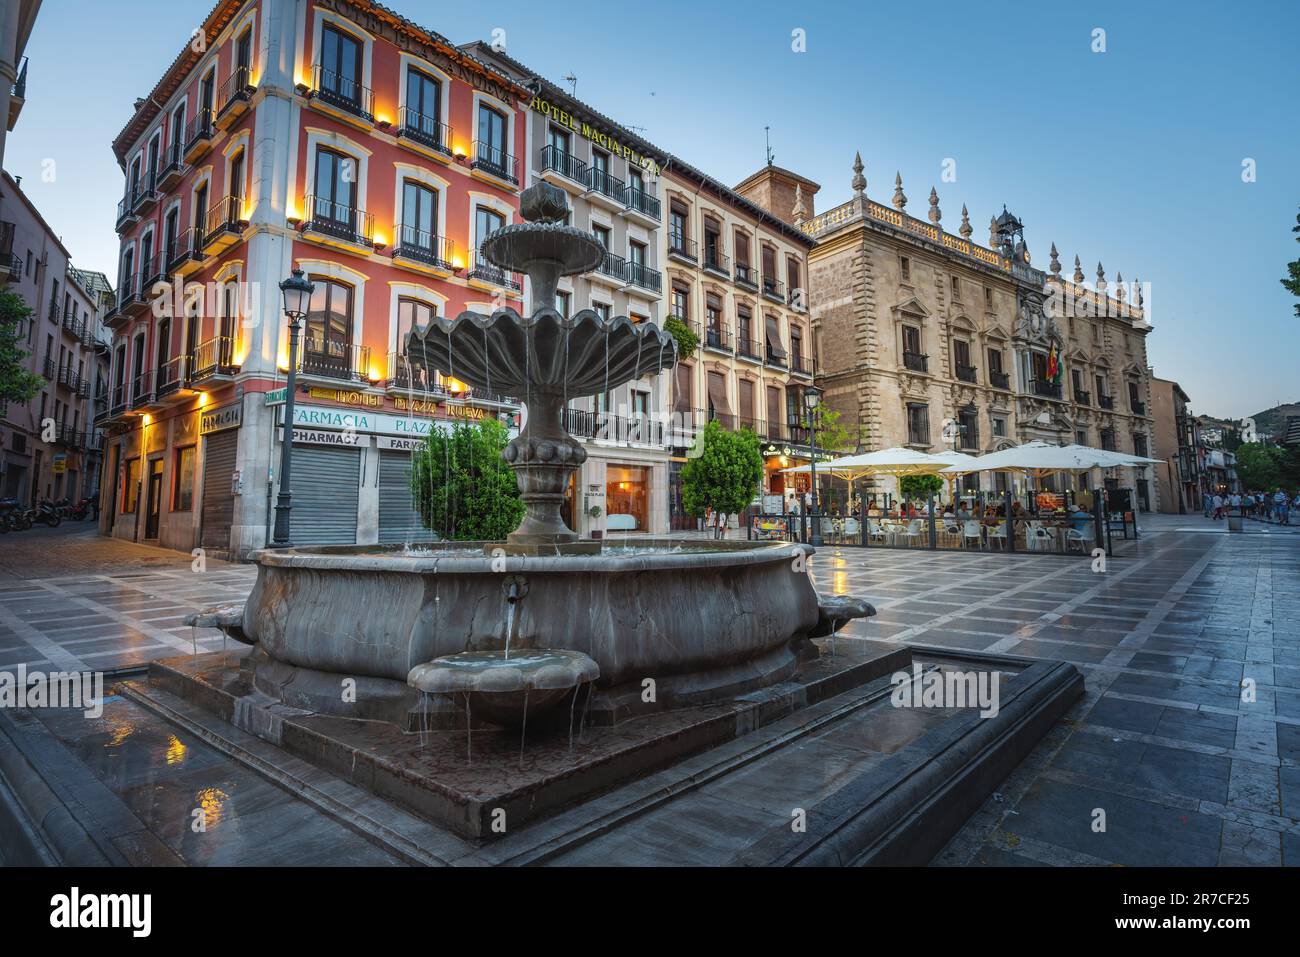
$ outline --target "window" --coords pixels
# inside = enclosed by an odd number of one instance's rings
[[[401,296],[398,301],[397,330],[397,342],[400,349],[405,342],[406,337],[413,329],[426,327],[437,314],[436,307],[424,301]]]
[[[504,115],[485,104],[480,104],[478,116],[478,138],[477,161],[505,173],[511,172],[506,169],[507,154],[506,120]]]
[[[125,461],[125,470],[121,512],[126,513],[134,513],[136,509],[138,490],[140,461],[138,457]]]
[[[592,308],[601,319],[607,322],[611,319],[612,313],[612,308],[610,304],[601,302],[592,302]],[[632,321],[636,321],[634,316]]]
[[[993,308],[992,293],[991,289],[985,287],[983,291],[984,295],[984,300],[986,308],[991,310]]]
[[[910,258],[905,256],[900,258],[900,267],[901,277],[904,282],[908,282],[911,278],[910,265]]]
[[[717,222],[712,220],[705,220],[703,225],[704,237],[704,247],[705,265],[715,268],[723,268],[720,230]]]
[[[317,149],[313,207],[311,211],[314,221],[347,233],[352,233],[355,221],[355,201],[353,188],[357,163],[350,157],[325,148]]]
[[[1075,441],[1077,445],[1088,446],[1088,433],[1086,429],[1077,429],[1075,435]]]
[[[953,344],[954,348],[954,355],[955,369],[957,377],[966,381],[974,381],[974,370],[970,357],[970,343],[964,340],[955,340]]]
[[[643,267],[645,263],[646,244],[633,240],[629,242],[629,262],[635,267]]]
[[[737,307],[737,326],[738,346],[741,352],[746,355],[757,355],[756,343],[753,336],[752,321],[752,315],[749,307],[741,305]]]
[[[202,78],[199,90],[199,108],[203,113],[210,114],[214,106],[216,72],[215,67]],[[201,118],[204,123],[210,120],[210,115]]]
[[[677,318],[685,322],[689,322],[689,289],[684,286],[675,284],[672,291],[672,314]]]
[[[928,418],[928,406],[920,403],[907,403],[908,443],[912,444],[930,446],[930,432]]]
[[[802,332],[799,326],[792,324],[790,326],[791,360],[791,367],[798,371],[803,370],[804,366],[803,361]]]
[[[320,89],[331,98],[360,106],[361,96],[360,82],[362,71],[362,48],[357,39],[333,26],[326,24],[322,30],[322,49],[320,63]]]
[[[231,161],[230,168],[230,176],[227,193],[235,202],[238,207],[238,200],[242,199],[244,180],[244,153],[241,149]],[[231,213],[233,219],[234,211]]]
[[[438,80],[415,68],[410,68],[407,73],[405,126],[431,137],[440,144],[442,140],[440,133],[441,103],[441,85]]]
[[[597,240],[606,251],[610,249],[611,230],[607,227],[599,225],[593,225],[592,230]]]
[[[753,428],[755,417],[754,411],[755,405],[754,382],[746,379],[739,379],[738,384],[738,410],[740,418],[740,426]]]
[[[1006,427],[1006,418],[995,416],[991,418],[991,432],[993,437],[998,438],[1005,438],[1007,434]]]
[[[645,194],[645,183],[644,178],[640,170],[633,168],[629,168],[628,175],[628,188],[636,194]]]
[[[800,275],[800,268],[798,260],[793,257],[787,257],[787,291],[790,296],[794,297],[797,291],[801,289],[802,285]]]
[[[435,190],[416,181],[406,180],[403,185],[403,203],[400,241],[402,246],[421,251],[431,256],[437,252],[435,248],[435,236],[438,220],[438,195]]]
[[[961,296],[960,280],[958,276],[953,275],[950,280],[952,296],[954,300],[960,300]]]
[[[476,249],[481,246],[482,242],[493,232],[505,226],[505,219],[501,214],[487,207],[479,206],[476,210],[475,235]]]
[[[548,128],[548,144],[552,149],[552,151],[557,152],[563,156],[568,156],[571,152],[571,136],[568,131],[553,125]]]
[[[978,430],[978,417],[977,410],[972,406],[968,406],[958,411],[957,422],[959,429],[959,448],[978,449],[980,444]]]
[[[688,233],[688,222],[686,208],[675,202],[670,205],[669,230],[669,247],[681,251],[685,251],[687,246],[686,241]]]
[[[351,374],[352,287],[332,279],[313,276],[314,290],[311,296],[304,337],[302,368],[304,372],[338,378],[349,378]]]
[[[194,445],[176,449],[174,458],[172,511],[190,511],[193,505],[194,471],[196,452]]]
[[[563,318],[569,318],[570,314],[571,298],[571,293],[566,291],[557,291],[556,296],[555,309]]]

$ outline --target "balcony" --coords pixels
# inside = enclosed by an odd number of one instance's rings
[[[731,279],[730,259],[715,246],[706,244],[703,262],[703,269],[727,279]]]
[[[660,272],[650,268],[643,263],[629,261],[626,265],[626,277],[627,283],[656,293],[660,291],[662,283],[662,276]]]
[[[0,283],[11,281],[22,273],[22,262],[13,254],[13,245],[16,227],[14,222],[0,221]]]
[[[1131,400],[1130,404],[1132,409],[1133,414],[1141,416],[1146,414],[1145,403],[1135,400]]]
[[[404,106],[399,109],[396,136],[400,144],[414,151],[444,163],[450,163],[452,155],[450,126],[433,117]]]
[[[611,252],[606,252],[601,262],[591,274],[592,281],[613,287],[619,287],[627,282],[628,260]]]
[[[748,331],[742,329],[742,335],[737,338],[735,352],[739,357],[756,361],[761,363],[764,359],[764,353],[762,343],[749,337]]]
[[[157,180],[158,188],[165,192],[178,185],[189,170],[189,165],[185,162],[182,139],[176,138],[165,153],[163,165],[158,174]]]
[[[373,216],[363,210],[359,210],[347,205],[336,203],[319,196],[309,195],[304,199],[307,216],[302,225],[303,238],[325,245],[366,255],[373,249]]]
[[[318,339],[304,339],[299,357],[299,372],[304,375],[353,382],[367,382],[370,367],[370,350],[368,346]]]
[[[58,369],[57,374],[57,383],[61,386],[66,388],[74,392],[80,392],[83,382],[82,376],[74,369],[70,366],[63,366]]]
[[[791,357],[789,369],[792,374],[809,377],[813,374],[809,358],[797,354]]]
[[[135,202],[138,185],[134,188],[128,183],[125,194],[118,204],[115,225],[116,230],[120,232],[138,223],[141,217],[135,208]]]
[[[761,282],[761,290],[764,297],[776,302],[786,304],[784,288],[784,282],[764,275]]]
[[[991,370],[989,376],[991,385],[995,388],[1003,390],[1010,390],[1010,378],[1009,374],[1000,370]]]
[[[756,274],[750,265],[747,263],[736,262],[734,270],[733,279],[737,285],[755,292],[758,290],[759,286]]]
[[[481,388],[467,386],[453,390],[448,388],[444,375],[420,366],[412,366],[403,351],[388,352],[387,361],[387,375],[384,381],[386,390],[396,393],[408,393],[415,392],[438,399],[467,400],[509,408],[518,406],[518,400],[512,397],[491,392]]]
[[[513,189],[518,187],[518,163],[516,158],[490,143],[476,139],[472,146],[471,172],[481,179]]]
[[[124,279],[119,290],[119,299],[116,312],[110,314],[106,321],[111,327],[120,321],[134,318],[146,311],[148,305],[144,288],[133,275]]]
[[[192,385],[213,381],[227,381],[239,371],[239,367],[235,360],[237,352],[236,338],[229,336],[216,336],[199,344],[190,357],[188,383]]]
[[[916,372],[928,373],[928,354],[924,354],[916,352],[904,351],[903,355],[904,363],[904,367],[908,370]]]
[[[162,364],[157,371],[156,397],[160,401],[178,393],[185,384],[189,356],[181,355],[173,358]]]
[[[372,91],[355,80],[317,64],[313,68],[313,79],[312,88],[308,94],[309,104],[314,108],[352,125],[368,130],[372,128],[374,123]]]
[[[507,271],[489,262],[480,252],[476,252],[468,276],[469,285],[484,289],[504,289],[517,293],[521,290],[523,284],[519,273]]]
[[[241,199],[237,196],[227,196],[216,201],[207,212],[204,222],[204,229],[200,249],[205,256],[217,255],[236,244],[241,238],[247,224],[240,218]]]
[[[621,180],[614,177],[607,171],[593,166],[587,169],[585,181],[588,189],[586,196],[590,202],[614,212],[621,212],[624,207],[624,201],[626,194],[626,184]]]
[[[630,185],[625,188],[623,199],[624,207],[619,213],[627,218],[636,220],[652,228],[656,228],[660,225],[661,207],[660,200],[646,191]]]
[[[219,106],[215,121],[218,129],[227,129],[249,109],[255,89],[251,82],[251,76],[248,66],[238,66],[221,86],[218,91],[217,101]]]
[[[1091,404],[1091,395],[1088,391],[1076,388],[1074,391],[1074,399],[1077,405],[1090,406]]]
[[[1100,441],[1102,450],[1113,452],[1117,450],[1115,435],[1113,430],[1102,430],[1100,433]]]
[[[7,130],[13,131],[24,105],[27,85],[27,78],[28,58],[24,57],[20,65],[15,83],[11,86],[10,95],[9,114],[7,118]]]
[[[183,140],[184,144],[183,160],[187,163],[192,164],[205,155],[211,146],[214,134],[212,111],[207,108],[201,108],[186,126]]]
[[[646,416],[620,416],[605,412],[566,408],[564,412],[564,427],[573,437],[603,441],[665,447],[665,430],[662,422],[657,422]]]
[[[159,193],[157,187],[157,169],[150,169],[137,186],[133,200],[133,212],[140,216],[144,216],[153,209],[159,198]]]
[[[86,433],[69,426],[66,422],[59,425],[56,431],[54,439],[55,444],[75,449],[84,446]]]
[[[17,254],[12,254],[0,262],[0,282],[13,283],[21,280],[24,270],[24,262]]]
[[[134,410],[144,408],[154,404],[154,374],[152,370],[147,370],[135,376],[132,382],[130,397],[130,408]]]
[[[693,265],[698,263],[697,244],[692,240],[679,233],[670,232],[668,239],[668,257],[684,261]]]
[[[47,357],[43,363],[42,374],[44,378],[52,383],[56,381],[59,370],[53,357]]]
[[[109,414],[113,417],[117,417],[126,411],[128,404],[128,394],[126,384],[119,382],[114,388],[112,392],[112,399],[109,408]]]
[[[725,326],[706,326],[704,333],[704,344],[707,348],[732,355],[733,351],[730,331]]]
[[[51,299],[48,306],[48,319],[52,322],[59,322],[61,311],[58,303],[56,299],[52,298]]]
[[[1108,410],[1114,410],[1114,398],[1111,396],[1099,393],[1098,398],[1098,404],[1101,409]]]
[[[973,366],[958,363],[956,366],[956,375],[958,380],[969,383],[976,383],[977,379],[977,369]]]
[[[165,263],[161,261],[161,257],[154,255],[142,263],[140,271],[140,291],[142,296],[149,297],[154,295],[154,286],[158,283],[165,281]]]
[[[1031,382],[1031,390],[1034,395],[1060,400],[1062,397],[1062,389],[1061,384],[1042,379],[1033,379]]]
[[[177,275],[184,277],[198,270],[205,258],[201,248],[201,235],[198,229],[191,227],[170,242],[167,249],[167,267],[169,274]]]
[[[575,194],[579,194],[586,188],[588,169],[586,163],[571,154],[552,145],[542,147],[540,154],[540,178]]]
[[[771,342],[765,343],[765,364],[770,367],[782,370],[788,370],[789,366],[789,356],[784,349],[778,346],[774,346]]]
[[[451,239],[409,226],[399,225],[396,230],[397,238],[392,254],[394,264],[432,275],[445,278],[453,274],[454,244]]]

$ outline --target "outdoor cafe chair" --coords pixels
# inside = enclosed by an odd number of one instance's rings
[[[909,544],[913,544],[921,539],[922,523],[922,519],[912,519],[905,527],[900,529],[899,533],[908,540]]]
[[[1002,549],[1006,550],[1007,544],[1007,529],[1006,522],[1004,521],[988,528],[988,537],[990,548],[995,540],[1000,541]]]
[[[969,541],[972,546],[977,548],[981,546],[982,542],[982,529],[979,522],[972,520],[968,520],[963,524],[962,535],[962,543],[965,547]]]
[[[860,531],[860,525],[857,519],[849,517],[844,519],[843,524],[843,534],[848,537],[852,538],[857,536]]]
[[[1094,538],[1087,533],[1074,527],[1068,527],[1066,533],[1066,546],[1068,551],[1077,545],[1080,551],[1085,553],[1089,551],[1088,545]]]
[[[879,540],[882,542],[886,540],[888,533],[887,529],[883,527],[881,523],[873,519],[868,519],[868,536],[869,540]]]
[[[1027,530],[1027,538],[1028,546],[1031,551],[1054,551],[1055,539],[1053,533],[1040,522],[1029,522]]]

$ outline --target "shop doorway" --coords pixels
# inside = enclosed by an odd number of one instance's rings
[[[159,533],[161,510],[163,468],[163,461],[161,457],[150,459],[147,482],[146,521],[145,526],[145,540],[158,539]]]
[[[642,466],[628,466],[608,465],[606,472],[607,487],[606,492],[606,531],[611,532],[624,532],[637,531],[648,531],[650,468]]]

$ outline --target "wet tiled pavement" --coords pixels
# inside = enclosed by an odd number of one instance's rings
[[[878,607],[878,618],[850,624],[848,633],[888,641],[1062,659],[1075,663],[1087,678],[1087,693],[938,856],[936,864],[1234,865],[1300,863],[1300,531],[1247,526],[1247,533],[1232,535],[1197,516],[1147,518],[1144,540],[1100,573],[1082,558],[958,554],[887,550],[825,549],[813,562],[819,590],[864,596]],[[387,855],[331,818],[156,718],[142,722],[115,699],[90,737],[80,716],[65,730],[50,711],[41,716],[48,733],[94,771],[96,787],[108,790],[124,859],[163,863],[393,863]],[[88,528],[39,539],[40,531],[0,539],[0,668],[113,669],[190,651],[220,648],[216,633],[193,634],[179,620],[191,609],[244,596],[255,577],[253,568],[211,561],[195,572],[189,556],[97,539]],[[209,807],[214,829],[230,841],[196,840],[190,824],[195,807]],[[761,781],[743,804],[761,817],[774,813]],[[838,773],[833,763],[826,767],[828,787]],[[714,801],[740,800],[720,789]]]

